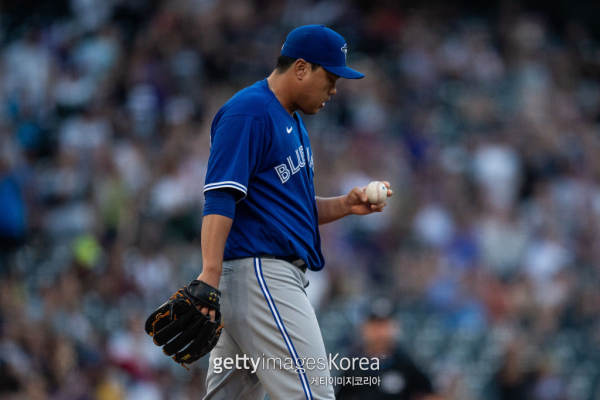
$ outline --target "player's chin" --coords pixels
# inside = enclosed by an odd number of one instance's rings
[[[317,114],[320,110],[320,108],[310,108],[312,109],[308,109],[302,110],[304,114],[309,115],[313,115]]]
[[[303,113],[307,115],[314,115],[318,113],[324,106],[324,103],[320,103],[314,106],[303,108],[302,111]]]

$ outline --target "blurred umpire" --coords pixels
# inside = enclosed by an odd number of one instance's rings
[[[360,331],[362,340],[354,357],[380,358],[379,370],[371,370],[351,369],[345,372],[344,377],[379,377],[381,380],[379,384],[365,385],[355,385],[349,384],[337,386],[338,393],[336,399],[341,400],[361,400],[366,399],[389,400],[442,400],[434,392],[429,378],[414,362],[410,356],[397,345],[396,340],[399,335],[400,330],[398,322],[393,318],[393,305],[388,299],[381,298],[371,303],[367,319],[361,324]]]

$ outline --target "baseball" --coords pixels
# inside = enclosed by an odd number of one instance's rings
[[[386,200],[387,196],[387,187],[382,182],[376,181],[372,181],[374,182],[369,183],[365,191],[366,194],[370,203],[378,205],[382,203]]]

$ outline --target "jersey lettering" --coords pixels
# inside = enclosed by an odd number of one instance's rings
[[[294,161],[292,160],[292,156],[287,157],[289,168],[285,164],[281,164],[275,167],[274,167],[282,183],[287,182],[292,175],[294,175],[304,167],[306,166],[306,159],[310,160],[309,165],[314,173],[312,155],[310,154],[310,150],[308,147],[306,150],[306,155],[305,157],[304,147],[300,146],[295,152],[297,161],[297,165],[294,165]]]
[[[314,174],[314,167],[313,158],[310,151],[310,148],[306,148],[306,152],[307,154],[306,156],[309,161],[309,166],[313,172]]]
[[[285,164],[281,164],[277,166],[276,165],[275,169],[282,183],[282,184],[288,181],[291,175],[289,170]]]
[[[295,150],[298,163],[298,165],[296,166],[294,166],[293,161],[291,156],[287,157],[287,160],[289,165],[292,172],[292,175],[297,173],[303,165],[302,166],[300,156],[298,150]]]
[[[305,158],[304,150],[303,146],[301,146],[296,150],[296,154],[298,158],[300,161],[300,167],[304,167],[306,165]]]

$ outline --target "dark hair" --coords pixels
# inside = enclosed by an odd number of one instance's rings
[[[297,59],[292,58],[282,55],[280,55],[277,59],[276,69],[278,73],[282,73],[286,72],[289,68]],[[313,71],[322,66],[319,64],[313,63],[309,63],[311,64],[311,68]]]

